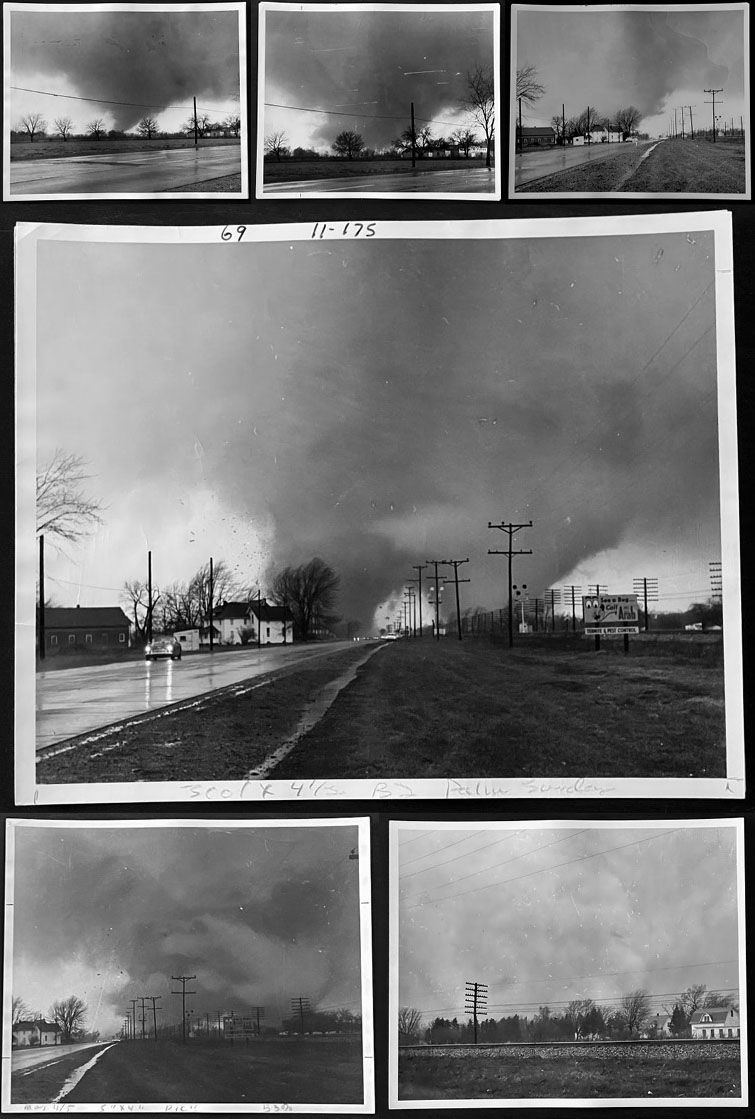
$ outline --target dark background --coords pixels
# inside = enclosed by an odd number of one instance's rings
[[[755,216],[752,202],[726,201],[555,201],[508,202],[508,98],[510,67],[510,3],[501,4],[501,105],[498,109],[503,201],[461,201],[345,199],[217,201],[183,200],[40,202],[4,202],[0,207],[0,335],[2,339],[0,473],[2,492],[0,609],[5,638],[0,644],[0,810],[4,819],[28,817],[93,819],[166,818],[299,818],[371,814],[376,1078],[376,1114],[387,1117],[388,993],[388,959],[387,862],[389,818],[424,820],[615,819],[687,820],[745,816],[748,854],[753,823],[753,801],[750,792],[744,801],[507,800],[498,807],[489,802],[452,804],[435,801],[392,802],[359,801],[329,805],[318,802],[245,806],[220,802],[201,812],[176,804],[135,805],[127,811],[81,810],[75,806],[41,812],[24,808],[14,812],[13,776],[14,458],[14,307],[13,230],[17,221],[107,225],[243,225],[347,221],[513,219],[731,210],[733,219],[735,316],[737,372],[741,555],[743,613],[745,729],[747,742],[754,709],[749,686],[752,663],[752,611],[747,573],[752,557],[751,469],[753,461],[753,420],[755,416],[753,345],[755,310]],[[250,195],[254,196],[256,169],[257,55],[257,2],[246,4],[249,12],[247,52]],[[459,1110],[422,1109],[425,1116],[448,1116]]]

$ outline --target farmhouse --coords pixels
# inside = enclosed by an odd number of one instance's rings
[[[294,620],[293,615],[288,608],[268,604],[264,598],[259,601],[255,600],[249,603],[249,611],[250,621],[254,629],[253,641],[259,639],[261,644],[285,644],[293,642],[294,636],[293,630]]]
[[[62,1044],[62,1031],[57,1024],[48,1022],[42,1019],[31,1021],[19,1021],[12,1028],[12,1047],[22,1048],[36,1046],[46,1046]]]
[[[556,134],[553,128],[549,126],[543,127],[536,126],[534,127],[522,127],[519,131],[520,143],[522,148],[545,147],[556,145]]]
[[[72,608],[44,607],[45,652],[53,656],[65,651],[78,651],[112,649],[126,650],[130,643],[130,622],[120,607],[78,607]]]
[[[740,1019],[738,1011],[730,1007],[711,1007],[693,1012],[690,1024],[693,1039],[709,1039],[738,1038],[740,1034]]]

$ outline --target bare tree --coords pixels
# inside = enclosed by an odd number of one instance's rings
[[[104,122],[102,118],[95,118],[87,124],[87,133],[95,139],[100,140],[105,134]]]
[[[277,161],[280,161],[282,157],[288,154],[288,139],[285,131],[278,131],[264,137],[264,153],[270,155],[275,155]]]
[[[156,136],[158,132],[158,125],[156,119],[145,115],[138,123],[137,130],[140,136],[150,140]]]
[[[146,641],[153,621],[157,604],[160,599],[160,592],[153,586],[150,600],[149,586],[138,580],[125,581],[120,600],[129,608],[133,620],[136,639]]]
[[[393,147],[402,152],[415,151],[418,158],[424,158],[428,150],[432,149],[435,143],[429,124],[419,128],[415,124],[414,129],[410,126],[405,129],[398,138],[393,141]]]
[[[21,996],[13,996],[12,1003],[12,1024],[15,1026],[20,1021],[28,1019],[30,1012],[28,1007],[25,1003]]]
[[[63,1044],[70,1042],[80,1031],[88,1008],[84,1002],[76,996],[73,995],[66,999],[56,1001],[50,1009],[49,1016],[61,1029]]]
[[[43,133],[46,127],[46,122],[41,113],[26,113],[20,120],[18,127],[18,131],[26,131],[29,137],[32,143],[35,135]]]
[[[102,503],[86,496],[81,486],[93,476],[86,472],[86,461],[79,456],[63,451],[58,447],[49,463],[38,471],[36,479],[36,510],[37,534],[42,534],[75,543],[102,522]]]
[[[237,137],[239,136],[241,127],[241,120],[239,114],[231,114],[225,119],[223,126],[233,135]]]
[[[293,615],[299,635],[306,641],[317,618],[324,623],[333,621],[326,612],[330,611],[335,603],[340,582],[340,578],[330,566],[318,556],[296,568],[287,567],[273,577],[271,596],[275,604],[288,608]]]
[[[635,106],[632,105],[618,110],[615,115],[615,122],[617,127],[627,136],[631,135],[636,129],[642,118],[642,114]]]
[[[416,1042],[419,1038],[422,1025],[422,1016],[420,1011],[414,1008],[408,1007],[401,1007],[399,1011],[398,1018],[399,1044],[407,1045]]]
[[[532,64],[516,69],[516,99],[521,101],[530,107],[541,98],[545,92],[545,87],[537,81],[537,70]]]
[[[336,136],[335,140],[332,145],[333,150],[340,155],[344,155],[350,160],[360,153],[364,147],[364,141],[362,136],[354,130],[344,130]]]
[[[619,1015],[627,1031],[631,1034],[635,1035],[639,1033],[650,1015],[650,999],[647,991],[643,989],[638,989],[624,996],[621,1000],[619,1011]]]
[[[575,134],[580,134],[589,135],[595,128],[598,124],[600,117],[598,110],[593,107],[588,105],[575,120]]]
[[[55,119],[54,125],[56,134],[65,142],[71,134],[73,125],[71,118],[67,117],[61,117]]]
[[[482,129],[486,143],[486,167],[491,167],[491,152],[495,129],[495,93],[494,76],[492,68],[486,68],[478,65],[472,73],[467,73],[467,83],[468,89],[467,96],[462,99],[462,104],[470,113],[478,126]]]
[[[469,158],[471,147],[478,143],[479,139],[476,133],[471,129],[467,127],[462,127],[455,130],[450,137],[451,142],[459,148],[464,154],[465,158]]]

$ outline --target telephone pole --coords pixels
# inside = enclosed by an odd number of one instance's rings
[[[486,984],[475,982],[466,982],[465,1001],[465,1011],[473,1014],[474,1032],[474,1043],[477,1044],[478,1026],[478,1013],[483,1016],[487,1014],[486,1004],[488,988]]]
[[[419,618],[419,636],[422,637],[422,572],[427,565],[425,564],[420,564],[416,565],[411,565],[414,570],[417,570],[418,574],[417,583]]]
[[[426,566],[433,566],[435,571],[434,585],[435,613],[435,632],[436,640],[440,639],[439,624],[439,616],[440,594],[441,591],[438,572],[438,568],[442,561],[426,561]]]
[[[575,632],[576,628],[576,598],[577,596],[581,597],[581,586],[568,585],[564,587],[564,602],[568,598],[570,593],[572,608],[572,632]]]
[[[462,632],[460,606],[459,591],[459,582],[469,583],[471,579],[459,579],[458,569],[460,565],[469,562],[469,558],[461,560],[457,560],[439,561],[439,564],[453,566],[454,570],[455,592],[456,604],[457,622],[458,640],[462,641]]]
[[[186,1045],[186,994],[196,994],[196,991],[186,991],[186,985],[188,982],[197,979],[196,975],[190,976],[171,976],[172,980],[182,982],[182,991],[171,991],[172,994],[180,994],[182,997],[182,1042]]]
[[[131,1036],[135,1041],[136,1035],[136,1002],[139,1001],[135,998],[129,1000],[131,1004]]]
[[[416,142],[415,119],[414,108],[414,102],[411,102],[410,108],[411,116],[411,128],[412,150],[412,168],[416,168],[416,151],[417,147]]]
[[[197,115],[196,96],[194,96],[193,101],[193,108],[194,130],[194,143],[195,149],[198,145],[198,122]]]
[[[44,544],[44,536],[42,533],[39,538],[39,635],[38,639],[40,660],[44,660],[45,656],[45,608],[44,604],[45,594]]]
[[[654,578],[643,577],[633,579],[633,592],[644,597],[644,612],[645,620],[644,629],[647,633],[649,626],[648,601],[658,601],[658,579]]]
[[[719,89],[704,89],[704,92],[712,95],[712,100],[704,103],[712,105],[712,141],[716,143],[716,117],[715,113],[716,101],[716,94],[724,91],[723,87]],[[723,105],[723,100],[718,103]]]
[[[147,643],[151,644],[153,635],[152,618],[152,556],[151,549],[148,552],[148,583],[147,626]]]
[[[145,1038],[145,996],[140,996],[138,1000],[141,1002],[141,1035],[143,1041]]]
[[[689,112],[690,130],[690,136],[692,140],[694,140],[694,136],[693,115],[692,111],[695,106],[686,106]]]
[[[154,1037],[157,1042],[157,1019],[156,1017],[157,1011],[162,1009],[156,1006],[156,1002],[161,1000],[161,996],[155,996],[149,995],[144,997],[152,1002],[153,1023],[154,1029]]]
[[[304,1033],[304,1014],[310,1012],[310,1003],[309,999],[300,996],[294,999],[291,999],[291,1005],[292,1013],[298,1013],[300,1017],[302,1036]]]
[[[510,649],[513,645],[513,621],[512,598],[512,559],[514,555],[532,554],[531,550],[513,550],[513,540],[515,533],[524,528],[532,527],[533,521],[525,523],[511,523],[503,522],[499,524],[488,523],[488,529],[494,528],[505,532],[508,536],[508,548],[504,550],[494,550],[488,549],[488,554],[501,554],[508,556],[508,644]]]
[[[251,1008],[256,1015],[256,1030],[257,1036],[261,1036],[261,1018],[265,1018],[266,1015],[264,1007],[256,1006]]]
[[[213,557],[210,557],[209,566],[209,627],[210,649],[210,653],[213,653],[214,649],[213,630],[214,632],[213,621],[213,607],[214,585],[214,576]]]

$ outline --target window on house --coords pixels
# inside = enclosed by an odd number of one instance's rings
[[[86,634],[85,637],[85,643],[87,644],[91,644],[92,642],[92,635],[90,634]]]
[[[119,632],[119,643],[125,643],[126,636],[125,633],[121,632],[120,634]]]
[[[101,636],[101,643],[105,646],[108,642],[108,634],[106,633],[102,633]]]
[[[733,1036],[733,1032],[732,1028],[729,1028],[728,1031],[728,1036],[731,1037]]]
[[[707,1032],[705,1028],[702,1028],[702,1037],[705,1038],[707,1034]]]
[[[74,634],[69,634],[68,637],[68,643],[71,644],[75,644],[76,639]]]
[[[58,639],[57,635],[52,634],[50,638],[50,644],[53,645],[57,645],[58,643]]]
[[[267,634],[268,639],[270,635],[270,628],[268,625],[266,628]]]

